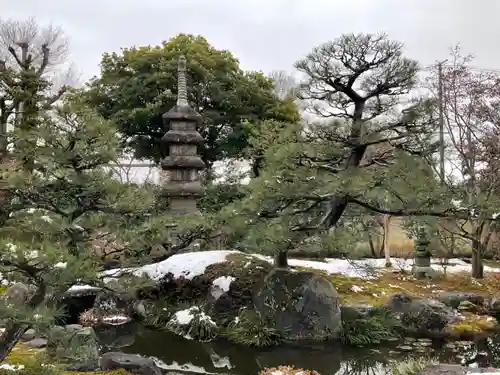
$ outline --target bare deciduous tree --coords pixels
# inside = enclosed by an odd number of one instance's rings
[[[76,78],[74,67],[65,68],[61,67],[66,61],[68,54],[68,40],[61,28],[50,25],[45,27],[41,26],[33,17],[25,21],[21,21],[9,19],[5,20],[0,19],[0,130],[3,138],[0,149],[4,154],[7,144],[5,137],[8,124],[15,126],[28,122],[27,117],[31,115],[37,115],[39,108],[48,108],[62,96],[68,85],[74,83]],[[42,77],[44,82],[49,82],[51,85],[41,84]]]
[[[26,63],[29,63],[29,67],[37,69],[38,73],[44,73],[53,68],[65,63],[68,55],[68,40],[61,28],[50,25],[43,28],[33,17],[25,21],[14,20],[10,19],[4,20],[0,19],[0,58],[13,67],[17,65],[20,69],[27,69]]]
[[[473,70],[470,65],[473,56],[463,56],[458,46],[452,50],[448,65],[444,67],[442,74],[444,117],[444,123],[448,140],[447,153],[450,170],[445,182],[449,190],[458,192],[462,201],[456,205],[471,211],[471,220],[448,221],[441,228],[472,242],[472,277],[483,278],[482,255],[486,249],[491,237],[494,221],[486,219],[475,219],[474,211],[478,211],[487,206],[494,207],[498,202],[500,194],[500,181],[496,172],[496,153],[491,151],[493,141],[500,132],[500,117],[498,113],[500,106],[500,76],[494,72]],[[438,86],[437,71],[430,80],[430,88],[436,91]]]
[[[279,71],[275,71],[271,72],[270,77],[274,81],[275,85],[275,91],[280,99],[284,99],[289,96],[296,97],[299,88],[299,84],[293,75],[286,72],[286,71],[281,70]]]

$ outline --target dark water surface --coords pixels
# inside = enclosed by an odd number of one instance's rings
[[[288,346],[262,350],[243,347],[224,341],[202,343],[184,338],[171,333],[128,326],[99,332],[102,344],[110,350],[118,350],[155,358],[162,362],[162,367],[173,371],[187,373],[212,374],[255,375],[263,368],[284,365],[292,365],[296,367],[317,371],[324,375],[346,375],[389,374],[392,362],[401,362],[412,356],[435,356],[443,363],[472,363],[481,367],[493,366],[500,367],[500,336],[494,336],[476,343],[459,343],[443,345],[435,342],[432,346],[419,346],[413,342],[397,346],[356,349],[334,344],[323,344],[305,348]]]

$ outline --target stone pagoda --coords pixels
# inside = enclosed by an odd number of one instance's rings
[[[203,143],[203,139],[197,129],[202,123],[202,116],[189,105],[187,98],[186,63],[186,59],[182,55],[178,62],[178,73],[177,100],[176,105],[162,116],[165,129],[169,129],[162,139],[168,149],[168,156],[161,162],[162,174],[162,184],[165,193],[170,199],[170,209],[172,214],[179,215],[190,215],[199,213],[196,204],[197,199],[201,196],[203,189],[201,183],[200,172],[206,167],[204,162],[198,154],[198,147]]]

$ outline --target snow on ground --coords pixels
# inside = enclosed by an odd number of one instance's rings
[[[161,262],[143,266],[136,269],[133,273],[139,276],[146,275],[152,279],[157,280],[170,273],[176,278],[183,277],[187,279],[191,279],[204,273],[206,268],[211,265],[224,262],[229,254],[235,253],[237,251],[222,250],[218,251],[208,251],[179,254],[173,256]]]
[[[176,278],[182,277],[190,279],[203,274],[208,266],[226,261],[227,255],[238,253],[243,254],[237,251],[227,250],[206,251],[185,253],[175,255],[161,262],[147,265],[130,270],[112,270],[105,273],[110,276],[122,272],[131,272],[137,276],[146,276],[157,281],[170,272]],[[375,278],[379,272],[385,269],[385,259],[373,259],[353,260],[328,258],[323,261],[296,259],[289,259],[289,265],[296,267],[306,267],[327,272],[331,274],[340,274],[348,277]],[[471,265],[459,259],[449,259],[446,268],[446,273],[471,272]],[[411,271],[414,259],[392,258],[393,268],[402,270]],[[214,285],[223,290],[227,289],[233,280],[229,277],[222,277],[214,281]],[[252,257],[270,262],[274,261],[271,257],[255,254],[245,254],[250,259]],[[434,259],[431,267],[439,271],[443,271],[443,267],[439,259]],[[70,289],[71,291],[93,288],[85,285],[75,285]],[[500,272],[500,268],[484,266],[484,272]]]

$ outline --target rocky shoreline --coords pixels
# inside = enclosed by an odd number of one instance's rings
[[[189,273],[156,270],[155,285],[142,288],[132,292],[115,288],[115,292],[89,287],[72,287],[55,302],[66,313],[48,333],[38,334],[30,329],[23,337],[21,346],[31,349],[44,349],[51,355],[68,363],[67,371],[108,371],[111,365],[102,366],[102,349],[93,328],[125,324],[136,321],[159,330],[166,330],[194,340],[207,341],[222,338],[244,345],[262,347],[293,343],[340,341],[351,346],[368,347],[383,344],[397,344],[398,351],[423,351],[435,341],[475,341],[500,330],[497,318],[500,314],[500,298],[475,291],[438,290],[434,281],[429,283],[436,291],[412,294],[391,280],[383,290],[383,279],[342,278],[306,268],[274,269],[268,260],[236,252],[226,252],[224,257],[218,254],[218,261],[208,262],[194,273],[192,265]],[[27,292],[27,286],[19,283],[11,286],[4,295],[8,298]],[[125,356],[115,353],[112,361],[116,367]],[[68,352],[73,347],[86,349],[76,353]],[[193,258],[200,255],[189,253],[182,256]],[[410,276],[404,274],[390,277],[404,277],[407,282]],[[135,371],[146,364],[134,357],[140,365]],[[365,303],[367,298],[379,303]],[[377,288],[377,295],[369,288]],[[112,354],[105,354],[108,359]]]

